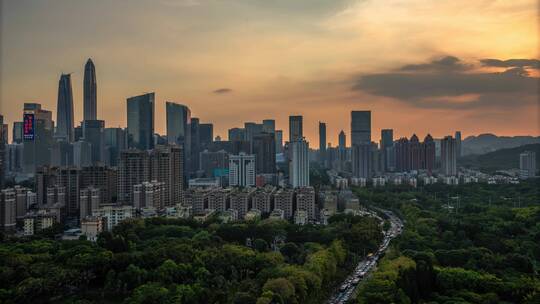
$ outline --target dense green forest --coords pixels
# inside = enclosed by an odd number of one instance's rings
[[[479,169],[484,172],[494,172],[498,170],[504,170],[514,168],[519,168],[519,154],[525,151],[535,151],[537,163],[540,163],[540,144],[529,144],[513,148],[503,149],[479,155],[470,155],[463,157],[458,160],[459,164],[465,167]]]
[[[103,233],[96,244],[85,240],[69,241],[56,241],[49,238],[47,233],[29,240],[3,238],[0,248],[0,303],[7,303],[175,303],[321,303],[346,274],[346,269],[360,258],[359,254],[375,250],[382,238],[379,223],[375,218],[339,215],[330,219],[329,226],[297,226],[281,220],[264,220],[256,222],[222,224],[215,220],[203,224],[187,220],[171,220],[160,218],[127,221],[117,227],[110,233]]]
[[[538,274],[540,269],[540,184],[537,180],[514,185],[499,185],[473,184],[454,187],[435,185],[412,191],[406,187],[379,189],[356,189],[362,200],[394,210],[406,220],[404,233],[394,241],[390,251],[381,261],[375,273],[360,288],[358,303],[453,303],[540,303],[540,282]]]

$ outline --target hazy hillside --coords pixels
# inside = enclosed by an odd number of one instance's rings
[[[499,150],[480,155],[470,155],[463,157],[459,160],[459,164],[466,167],[478,168],[484,171],[492,172],[498,170],[514,168],[519,168],[519,154],[527,150],[531,150],[536,152],[537,165],[540,161],[540,143],[536,144],[530,144],[512,148]]]
[[[484,154],[490,152],[496,151],[496,150],[512,148],[530,144],[540,143],[540,137],[528,136],[515,136],[511,137],[505,136],[497,136],[493,134],[481,134],[477,136],[472,136],[468,137],[463,140],[462,145],[463,155],[480,154]]]

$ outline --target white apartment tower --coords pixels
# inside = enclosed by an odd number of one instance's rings
[[[289,181],[290,185],[294,188],[301,187],[306,187],[310,185],[309,178],[309,143],[303,139],[302,140],[296,141],[289,143],[290,154],[289,173]]]
[[[255,155],[248,155],[242,152],[238,155],[230,155],[229,160],[229,185],[232,186],[241,186],[239,187],[255,186]]]

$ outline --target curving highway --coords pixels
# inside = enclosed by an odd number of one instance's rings
[[[332,304],[338,304],[347,303],[351,298],[358,284],[367,277],[370,272],[374,269],[378,260],[387,249],[390,241],[402,232],[403,224],[400,218],[396,216],[391,211],[380,209],[376,209],[388,216],[391,226],[387,231],[383,231],[384,235],[383,241],[376,252],[368,255],[365,259],[358,263],[354,270],[342,283],[333,296],[329,299],[327,303]],[[381,218],[374,213],[371,214],[383,222]]]

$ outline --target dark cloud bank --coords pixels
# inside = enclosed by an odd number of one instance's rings
[[[528,70],[540,68],[540,61],[535,59],[512,59],[508,60],[488,59],[479,60],[482,66],[505,68],[503,72],[474,72],[475,65],[462,62],[458,57],[447,56],[427,63],[405,65],[392,72],[363,75],[355,79],[353,89],[363,91],[375,95],[395,98],[412,105],[425,108],[451,108],[460,109],[498,107],[514,107],[537,102],[539,91],[540,79],[530,76]],[[456,97],[473,94],[480,97],[464,102],[457,102]]]
[[[232,89],[228,88],[221,88],[214,90],[213,93],[216,94],[227,94],[232,92]]]

